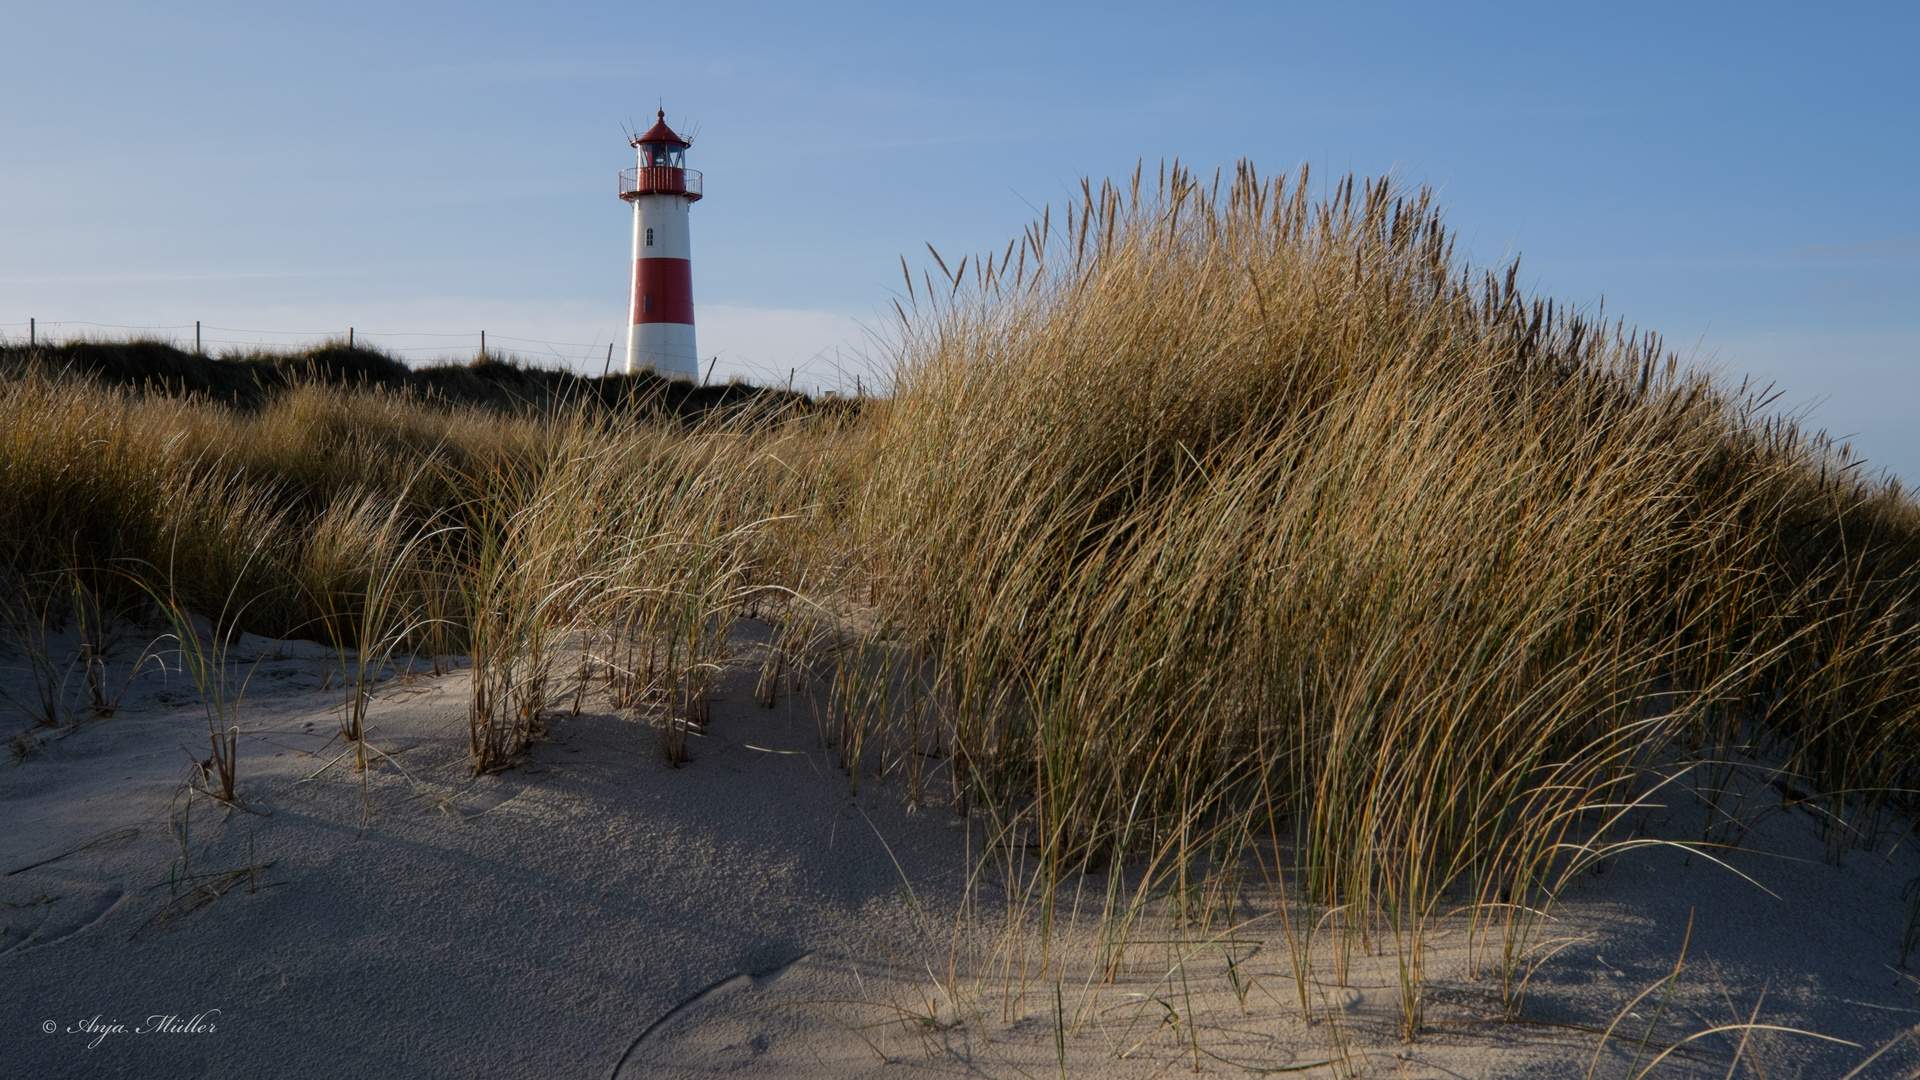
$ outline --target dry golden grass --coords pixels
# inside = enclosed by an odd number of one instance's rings
[[[774,404],[687,421],[583,406],[507,416],[379,392],[300,385],[253,412],[29,376],[0,383],[0,552],[17,593],[49,574],[125,569],[202,606],[239,594],[253,629],[329,637],[345,648],[473,655],[472,754],[480,771],[512,763],[566,694],[556,658],[575,644],[618,704],[651,711],[670,759],[682,760],[733,622],[749,612],[778,624],[766,688],[790,667],[808,675],[850,778],[902,772],[915,799],[939,759],[959,810],[986,816],[1045,925],[1057,885],[1081,868],[1119,863],[1101,918],[1116,967],[1137,919],[1167,911],[1205,935],[1250,875],[1264,878],[1286,928],[1338,925],[1345,940],[1399,951],[1407,1030],[1422,1022],[1422,933],[1445,906],[1471,905],[1514,999],[1533,914],[1563,879],[1615,840],[1608,826],[1656,767],[1765,751],[1832,814],[1835,845],[1866,841],[1913,804],[1920,698],[1913,604],[1920,516],[1898,485],[1861,477],[1839,447],[1766,414],[1766,400],[1679,367],[1655,339],[1520,295],[1516,267],[1478,273],[1461,265],[1428,194],[1347,180],[1316,202],[1305,184],[1240,173],[1208,187],[1176,167],[1153,183],[1088,188],[1060,225],[1048,214],[1001,252],[909,281],[893,393],[849,413]]]
[[[1476,278],[1460,268],[1427,194],[1345,181],[1327,203],[1242,169],[1223,193],[1176,169],[1155,187],[1089,188],[1058,233],[1045,218],[1005,251],[912,289],[897,394],[874,422],[877,450],[857,525],[887,623],[907,648],[911,699],[932,713],[964,790],[1039,852],[1038,903],[1075,866],[1129,859],[1148,867],[1132,895],[1109,897],[1115,943],[1156,894],[1199,903],[1200,920],[1250,854],[1281,862],[1308,922],[1333,909],[1359,937],[1385,928],[1406,959],[1406,1024],[1419,1026],[1420,931],[1455,889],[1504,926],[1511,969],[1538,897],[1607,841],[1605,823],[1647,767],[1674,756],[1777,746],[1860,837],[1908,798],[1915,764],[1914,504],[1896,487],[1858,479],[1829,444],[1762,415],[1754,399],[1677,367],[1656,342],[1519,296],[1516,268]],[[884,703],[867,720],[877,729],[900,709]]]

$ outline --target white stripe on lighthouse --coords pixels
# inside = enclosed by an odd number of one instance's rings
[[[690,275],[691,254],[689,200],[678,194],[647,194],[634,197],[633,265],[626,369],[630,373],[649,368],[666,377],[693,379],[698,376],[698,354],[691,312]],[[664,275],[644,273],[641,262],[656,259],[680,260],[685,269],[676,268]],[[683,308],[685,321],[664,321],[660,316],[679,317],[669,306]],[[659,284],[663,280],[679,279],[681,285],[663,290]]]

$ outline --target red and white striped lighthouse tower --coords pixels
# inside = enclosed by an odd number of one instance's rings
[[[702,197],[702,174],[685,168],[684,155],[690,143],[666,125],[662,108],[653,127],[630,140],[638,152],[637,168],[620,173],[619,195],[634,207],[633,256],[626,369],[629,374],[648,368],[668,378],[696,378],[698,369],[691,281],[689,208]]]

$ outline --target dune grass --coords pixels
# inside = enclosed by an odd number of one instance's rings
[[[1764,753],[1780,762],[1783,797],[1821,803],[1839,856],[1910,815],[1920,752],[1920,664],[1915,651],[1920,511],[1898,484],[1864,475],[1843,447],[1771,414],[1767,397],[1681,367],[1654,337],[1522,294],[1517,266],[1466,267],[1427,192],[1347,179],[1316,200],[1305,177],[1262,179],[1249,168],[1207,183],[1178,168],[1094,188],[1057,220],[1049,212],[1001,251],[908,278],[892,392],[843,410],[780,396],[690,416],[581,398],[502,412],[394,388],[292,381],[250,405],[221,404],[25,369],[0,384],[0,558],[13,588],[106,568],[137,571],[200,606],[244,595],[249,630],[322,637],[365,655],[470,653],[472,760],[484,772],[516,761],[566,692],[556,659],[572,644],[615,702],[653,717],[669,760],[684,761],[734,620],[750,614],[777,624],[762,694],[804,677],[851,780],[904,775],[906,793],[982,817],[1042,926],[1054,925],[1056,885],[1103,867],[1105,965],[1117,971],[1148,916],[1214,935],[1256,884],[1294,947],[1391,950],[1400,960],[1406,1033],[1422,1026],[1424,933],[1445,910],[1470,910],[1512,1007],[1519,1007],[1532,921],[1562,881],[1624,839],[1611,826],[1671,768]],[[136,607],[101,574],[100,595]]]
[[[1651,767],[1690,754],[1775,750],[1829,806],[1837,842],[1871,837],[1914,788],[1915,504],[1895,485],[1859,477],[1841,448],[1764,413],[1765,401],[1680,368],[1656,340],[1521,296],[1517,265],[1477,276],[1459,264],[1429,194],[1345,181],[1318,204],[1301,181],[1264,181],[1245,168],[1221,190],[1176,169],[1158,181],[1088,189],[1059,230],[1044,218],[1004,251],[910,286],[899,389],[874,432],[880,448],[857,523],[889,624],[921,654],[915,696],[935,702],[961,783],[1039,853],[1041,889],[1071,869],[1131,859],[1153,869],[1109,911],[1138,913],[1152,891],[1197,900],[1251,852],[1283,861],[1307,922],[1333,910],[1361,943],[1381,929],[1404,955],[1407,1029],[1419,1028],[1421,931],[1454,893],[1505,925],[1509,972],[1537,901],[1607,840],[1605,825]]]

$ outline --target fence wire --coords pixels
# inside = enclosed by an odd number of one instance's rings
[[[434,362],[467,362],[484,354],[513,360],[531,366],[570,370],[588,376],[623,368],[624,346],[619,339],[585,342],[529,338],[492,332],[386,331],[353,327],[334,330],[283,330],[226,327],[203,323],[138,325],[69,320],[0,321],[0,344],[39,344],[53,346],[79,341],[157,340],[182,348],[192,348],[197,336],[200,352],[211,354],[241,352],[295,350],[330,343],[351,344],[387,354],[411,366]],[[812,392],[873,393],[881,390],[883,380],[866,361],[834,351],[818,353],[799,363],[781,366],[724,353],[702,359],[699,381],[740,379],[761,386],[779,386]]]

